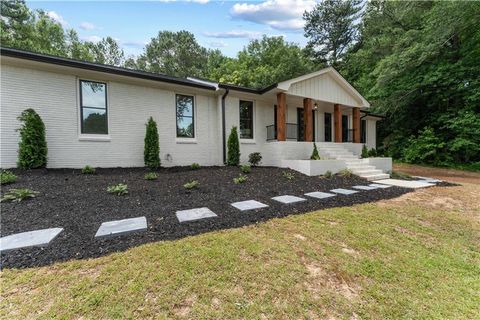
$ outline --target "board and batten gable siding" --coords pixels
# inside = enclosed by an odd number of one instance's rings
[[[151,115],[158,125],[162,166],[185,165],[197,162],[203,165],[218,165],[222,163],[221,154],[221,141],[218,136],[217,110],[216,96],[194,94],[184,87],[178,92],[158,88],[113,81],[104,81],[101,75],[80,79],[107,82],[109,141],[101,141],[83,140],[80,130],[79,79],[76,75],[66,74],[2,64],[1,81],[1,145],[0,164],[2,168],[16,167],[18,152],[19,133],[15,130],[21,126],[17,118],[25,108],[32,108],[37,111],[45,123],[48,149],[48,168],[80,168],[88,164],[97,167],[140,167],[144,165],[143,156],[145,124]],[[189,143],[182,143],[176,137],[175,93],[194,95],[195,99],[195,123],[196,137]]]
[[[350,106],[359,106],[362,102],[353,98],[353,96],[349,93],[334,79],[327,73],[298,82],[292,83],[286,94],[290,94],[305,97],[309,97],[313,99],[328,102],[337,103]]]

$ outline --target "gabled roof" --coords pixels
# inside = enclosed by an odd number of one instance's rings
[[[29,60],[46,63],[94,71],[130,77],[150,80],[163,82],[187,86],[210,90],[218,90],[215,86],[186,79],[170,76],[163,74],[146,72],[113,66],[76,60],[72,59],[49,55],[36,53],[15,49],[3,47],[0,47],[0,55]]]
[[[277,88],[288,91],[293,84],[318,77],[325,74],[329,74],[337,83],[351,95],[361,101],[365,107],[370,107],[369,102],[337,71],[332,67],[328,67],[312,73],[311,73],[292,79],[284,81],[278,83]]]

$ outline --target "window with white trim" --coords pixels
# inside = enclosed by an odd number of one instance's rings
[[[106,83],[96,82],[92,81],[80,80],[80,98],[81,120],[81,134],[92,134],[107,135],[108,133],[107,96],[107,87]]]
[[[240,100],[239,106],[240,110],[240,138],[243,139],[252,139],[254,138],[253,115],[253,101],[246,101]]]

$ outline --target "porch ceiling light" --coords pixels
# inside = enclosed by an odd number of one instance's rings
[[[318,105],[315,101],[313,108],[313,110],[317,110],[318,109]]]

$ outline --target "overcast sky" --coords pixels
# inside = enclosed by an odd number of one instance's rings
[[[260,37],[264,34],[271,36],[276,35],[283,35],[287,41],[298,43],[302,46],[306,45],[306,40],[303,36],[303,22],[302,15],[304,11],[312,9],[317,0],[283,0],[249,1],[170,0],[146,1],[27,1],[28,6],[33,9],[42,9],[48,12],[49,16],[61,23],[64,27],[76,29],[83,40],[97,41],[103,37],[111,36],[117,40],[128,55],[141,53],[145,44],[161,30],[167,30],[174,31],[185,30],[192,32],[200,44],[208,48],[218,48],[226,55],[233,56],[247,44],[249,40]]]

